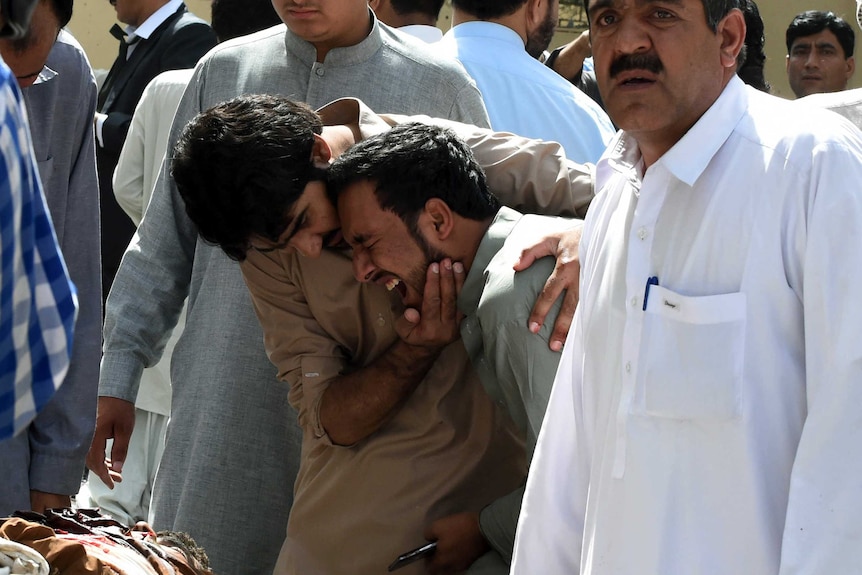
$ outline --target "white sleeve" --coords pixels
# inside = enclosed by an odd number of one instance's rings
[[[813,575],[829,573],[859,573],[862,568],[862,416],[862,307],[859,303],[862,275],[862,141],[856,136],[856,145],[843,146],[829,144],[820,158],[815,150],[815,169],[810,185],[815,189],[809,201],[804,259],[803,302],[804,310],[807,413],[792,469],[781,556],[780,575]]]
[[[156,100],[151,82],[145,90],[135,109],[125,141],[121,150],[117,165],[113,175],[113,192],[117,202],[138,227],[146,207],[143,203],[144,193],[144,182],[146,135],[147,124],[154,120],[150,117],[154,111],[150,102]]]

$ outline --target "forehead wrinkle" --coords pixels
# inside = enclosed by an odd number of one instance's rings
[[[685,0],[632,0],[632,3],[637,7],[641,7],[660,3],[665,4],[669,4],[677,6],[682,6],[685,4]],[[620,4],[625,0],[597,0],[594,4],[590,6],[590,10],[599,8],[612,7]]]

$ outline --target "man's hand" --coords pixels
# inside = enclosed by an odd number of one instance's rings
[[[591,55],[591,50],[589,30],[584,30],[577,38],[564,46],[553,63],[552,69],[565,78],[570,81],[578,78],[582,71],[584,60]]]
[[[465,280],[464,266],[458,262],[454,263],[448,258],[440,262],[430,264],[426,272],[426,281],[421,309],[408,308],[396,323],[395,328],[400,338],[406,343],[420,347],[440,348],[458,339],[460,322],[464,315],[458,311],[457,299]]]
[[[40,513],[44,513],[47,509],[62,508],[67,508],[71,507],[71,496],[44,492],[35,490],[30,490],[30,500],[31,510]]]
[[[126,456],[130,438],[135,422],[135,408],[133,403],[117,398],[103,396],[99,398],[95,434],[89,451],[86,458],[87,467],[99,477],[109,488],[113,489],[114,482],[122,482],[122,467]],[[107,439],[113,439],[113,443],[110,456],[106,457]]]
[[[536,260],[550,255],[556,257],[556,264],[533,308],[527,325],[531,332],[536,333],[540,330],[551,307],[564,290],[566,293],[549,342],[550,350],[561,351],[570,327],[579,298],[579,279],[580,265],[578,248],[583,227],[579,225],[567,231],[546,236],[538,243],[522,251],[520,258],[513,267],[515,271],[523,271],[532,265]]]
[[[479,526],[479,514],[474,512],[465,512],[442,518],[432,523],[426,530],[424,535],[427,540],[437,541],[437,548],[434,554],[427,561],[429,573],[436,574],[460,573],[465,570],[475,561],[491,548],[482,535]]]

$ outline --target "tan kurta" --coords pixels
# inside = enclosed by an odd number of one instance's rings
[[[521,484],[526,471],[523,447],[508,416],[487,397],[460,341],[449,345],[406,403],[381,429],[356,445],[344,447],[331,444],[319,420],[319,403],[329,382],[339,374],[370,363],[397,340],[393,325],[402,308],[399,298],[379,286],[357,283],[353,277],[349,253],[325,250],[319,258],[304,258],[288,251],[263,254],[251,251],[241,267],[264,330],[266,348],[281,377],[291,385],[289,400],[298,411],[304,437],[301,465],[295,488],[295,498],[276,574],[335,574],[368,575],[385,573],[387,565],[398,555],[425,542],[422,533],[429,522],[452,513],[479,509]],[[559,145],[503,136],[461,124],[460,129],[473,135],[470,142],[485,150],[486,166],[495,174],[489,181],[506,184],[510,193],[526,194],[529,203],[554,206],[558,211],[572,213],[572,205],[585,205],[592,196],[590,169],[564,161]],[[386,124],[354,100],[339,101],[331,114],[323,114],[328,124],[347,122],[361,112],[363,136],[388,128]],[[425,573],[421,561],[401,570],[404,575]],[[544,170],[527,166],[538,158]],[[533,200],[542,189],[547,200]]]

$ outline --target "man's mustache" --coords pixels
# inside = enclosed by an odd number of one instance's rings
[[[657,56],[653,54],[629,54],[618,57],[612,64],[609,71],[611,79],[615,77],[622,72],[630,70],[645,70],[652,73],[657,74],[663,71],[663,65]]]

